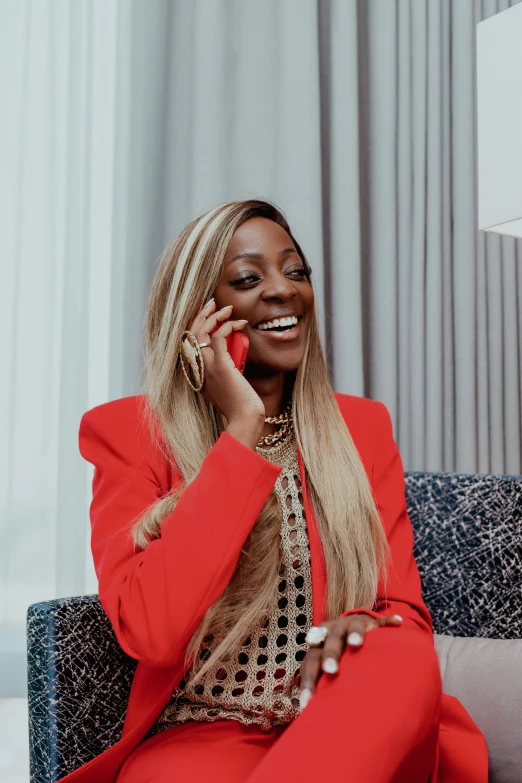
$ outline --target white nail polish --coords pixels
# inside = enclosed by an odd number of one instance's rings
[[[358,646],[362,644],[363,640],[361,635],[357,632],[353,632],[348,635],[347,643],[351,646]]]
[[[324,661],[322,668],[324,672],[332,674],[338,672],[338,666],[337,661],[333,658],[329,658]]]
[[[301,692],[299,698],[300,706],[300,710],[303,710],[306,706],[310,699],[312,695],[312,693],[310,689],[305,688]]]
[[[403,618],[399,615],[398,614],[393,616],[395,620],[402,622]]]
[[[214,301],[214,297],[213,297],[203,306],[206,307],[208,307],[206,306],[210,305],[210,303]]]

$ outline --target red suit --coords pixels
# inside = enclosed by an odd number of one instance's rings
[[[413,535],[406,508],[402,462],[394,440],[389,413],[382,403],[338,393],[336,399],[369,477],[391,549],[392,560],[386,598],[381,587],[373,615],[401,614],[403,626],[372,629],[360,650],[345,649],[337,675],[322,675],[307,707],[291,724],[264,735],[256,726],[242,726],[238,721],[194,722],[170,728],[139,744],[165,706],[186,670],[183,660],[186,646],[207,609],[218,599],[232,577],[241,549],[282,470],[224,431],[203,462],[199,476],[187,487],[173,512],[162,523],[161,538],[136,552],[128,531],[137,515],[168,490],[179,478],[153,443],[137,409],[143,398],[128,397],[95,407],[82,417],[79,439],[82,456],[95,465],[91,511],[93,557],[99,584],[99,597],[124,652],[138,660],[121,739],[105,752],[61,779],[59,783],[116,783],[134,783],[144,781],[250,783],[317,780],[317,776],[360,783],[436,783],[488,783],[487,749],[482,734],[456,698],[440,693],[440,678],[429,614],[422,600],[420,581],[412,551]],[[324,619],[325,567],[321,543],[307,493],[302,458],[298,456],[310,545],[314,626]]]

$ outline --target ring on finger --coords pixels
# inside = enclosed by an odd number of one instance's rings
[[[363,644],[363,635],[356,631],[351,631],[347,637],[346,644],[351,647],[357,647]]]
[[[324,641],[328,633],[328,628],[325,626],[312,626],[307,633],[305,638],[305,642],[311,647],[316,646],[320,646]]]

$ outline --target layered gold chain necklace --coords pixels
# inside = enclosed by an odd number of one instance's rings
[[[292,401],[291,397],[284,410],[279,416],[273,417],[265,417],[264,421],[268,424],[277,424],[282,426],[275,432],[267,435],[260,438],[257,445],[260,447],[272,445],[285,439],[293,430]]]

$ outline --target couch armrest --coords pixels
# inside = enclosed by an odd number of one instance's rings
[[[439,659],[444,693],[455,696],[469,713],[486,739],[490,764],[489,775],[490,783],[519,783],[522,766],[522,744],[520,740],[520,727],[522,723],[522,639],[508,640],[454,637],[435,634],[435,645]]]
[[[90,595],[42,602],[28,606],[27,617],[29,739],[31,783],[50,783],[97,756],[120,739],[133,676],[137,662],[122,651],[97,595]]]

